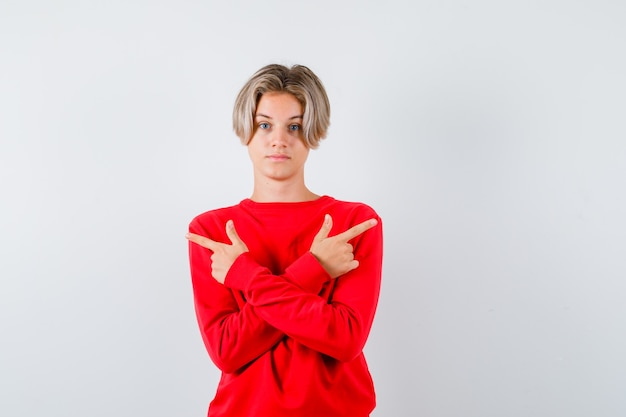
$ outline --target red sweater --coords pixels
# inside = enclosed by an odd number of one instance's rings
[[[375,406],[375,391],[362,350],[370,331],[379,296],[382,261],[382,225],[375,211],[364,204],[343,202],[324,196],[314,201],[293,203],[257,203],[247,199],[237,205],[207,212],[196,217],[190,224],[189,231],[225,243],[230,243],[225,231],[226,220],[232,220],[239,235],[250,250],[237,258],[226,276],[224,286],[211,277],[211,251],[193,243],[189,247],[191,272],[196,312],[202,336],[210,357],[222,372],[216,395],[209,408],[208,417],[249,417],[367,417]],[[351,241],[359,267],[333,280],[309,251],[313,238],[321,227],[326,212],[333,218],[332,236],[370,218],[378,218],[379,224]]]

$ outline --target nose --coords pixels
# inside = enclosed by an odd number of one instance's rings
[[[282,129],[276,129],[272,132],[271,139],[271,143],[272,147],[284,147],[288,144],[289,137],[288,133]]]

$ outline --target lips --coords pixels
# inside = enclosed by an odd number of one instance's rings
[[[268,155],[267,158],[273,161],[278,161],[276,162],[283,161],[290,159],[291,158],[287,155],[283,154],[270,154],[272,155]]]

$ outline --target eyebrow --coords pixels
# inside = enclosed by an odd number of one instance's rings
[[[256,118],[259,117],[263,117],[271,120],[273,118],[269,116],[261,113],[257,113],[254,117]],[[288,120],[299,119],[303,119],[303,116],[301,115],[297,115],[289,118]]]

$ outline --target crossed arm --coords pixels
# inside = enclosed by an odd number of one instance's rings
[[[313,240],[310,251],[295,262],[280,276],[274,275],[247,255],[248,248],[238,235],[231,220],[226,225],[226,233],[232,244],[221,243],[194,233],[187,234],[193,254],[211,258],[213,280],[201,280],[207,287],[200,292],[210,291],[214,302],[196,304],[199,316],[212,319],[201,323],[205,342],[214,361],[224,372],[232,372],[267,351],[287,334],[310,348],[341,360],[350,360],[360,352],[369,331],[378,296],[382,250],[378,251],[380,256],[368,256],[361,260],[354,259],[354,248],[349,242],[378,224],[376,219],[367,220],[337,235],[329,237],[333,220],[327,215],[321,228]],[[344,285],[336,285],[333,295],[334,302],[330,303],[318,295],[323,282],[345,275]],[[232,292],[223,287],[225,280],[228,287],[242,291],[247,299],[243,305],[235,303]],[[380,236],[372,236],[368,241],[381,246]],[[361,274],[358,267],[364,262]],[[219,305],[219,310],[211,306]]]

